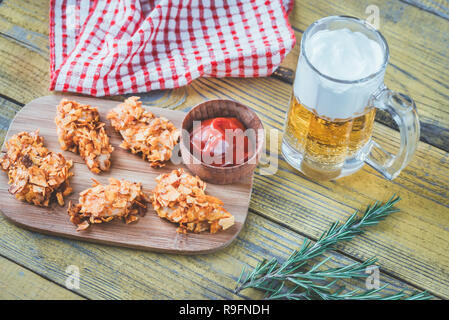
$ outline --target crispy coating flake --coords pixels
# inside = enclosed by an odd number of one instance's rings
[[[188,231],[198,233],[203,231],[210,230],[210,233],[215,233],[220,230],[228,228],[234,224],[234,217],[227,211],[223,207],[222,201],[215,197],[205,194],[206,184],[199,177],[195,177],[185,172],[181,168],[170,173],[161,175],[156,178],[157,184],[151,197],[153,206],[160,218],[165,218],[174,223],[179,223],[179,228],[176,230],[180,233],[185,233]]]
[[[140,183],[134,183],[124,180],[119,181],[113,178],[109,178],[110,185],[103,185],[93,179],[93,186],[85,190],[80,193],[79,203],[75,205],[70,201],[68,211],[71,222],[78,226],[77,231],[85,230],[92,224],[97,223],[108,222],[116,218],[122,218],[127,224],[138,220],[140,216],[144,216],[147,208],[146,204],[149,200],[142,190]]]
[[[72,191],[68,179],[74,174],[68,171],[73,165],[71,160],[67,161],[61,154],[52,152],[43,146],[43,138],[39,136],[39,129],[32,133],[22,132],[15,135],[5,144],[7,151],[0,160],[0,166],[3,171],[7,172],[10,186],[9,192],[15,195],[16,198],[33,204],[39,206],[48,206],[53,198],[56,198],[59,205],[64,206],[64,201],[63,197],[69,195]]]
[[[58,139],[63,150],[68,150],[79,154],[83,159],[90,170],[95,173],[109,170],[111,164],[110,159],[113,148],[110,144],[104,127],[105,123],[101,122],[97,108],[64,99],[63,99],[57,107],[57,114],[55,121],[57,128]]]
[[[174,147],[178,142],[180,135],[180,131],[167,119],[163,117],[157,117],[150,112],[144,110],[141,102],[138,97],[131,97],[110,111],[107,117],[115,129],[120,132],[124,140],[120,147],[129,150],[133,153],[141,153],[144,160],[149,160],[151,167],[163,167],[170,158]]]

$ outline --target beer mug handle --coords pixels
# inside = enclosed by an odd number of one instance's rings
[[[410,161],[417,147],[420,137],[420,125],[415,104],[411,98],[401,93],[397,93],[384,87],[371,98],[371,105],[379,109],[387,111],[398,125],[400,132],[400,147],[396,155],[385,150],[376,142],[371,140],[370,150],[365,161],[375,169],[384,175],[387,179],[392,180],[399,175],[401,171]]]

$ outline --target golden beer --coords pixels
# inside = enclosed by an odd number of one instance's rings
[[[375,108],[369,108],[363,114],[347,119],[327,119],[310,110],[305,106],[293,95],[291,101],[286,125],[284,138],[290,146],[303,154],[304,161],[317,169],[329,171],[337,171],[343,164],[346,159],[355,156],[360,149],[368,142],[371,137],[375,115]]]

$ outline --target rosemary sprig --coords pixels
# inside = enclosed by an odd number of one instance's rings
[[[305,239],[300,249],[293,252],[285,262],[281,263],[276,259],[263,260],[250,272],[246,273],[244,267],[241,273],[235,290],[236,294],[247,288],[254,288],[264,291],[267,299],[310,299],[315,298],[332,299],[400,299],[406,296],[401,292],[388,296],[381,297],[379,293],[384,287],[363,292],[355,290],[343,294],[344,286],[332,293],[331,289],[336,283],[338,279],[363,278],[369,276],[365,272],[366,268],[376,263],[377,259],[371,258],[361,263],[357,262],[342,267],[323,269],[319,269],[329,261],[329,257],[315,264],[307,271],[302,270],[312,259],[323,255],[326,251],[334,248],[336,244],[342,241],[347,241],[364,232],[366,227],[377,224],[390,214],[399,211],[393,207],[400,199],[396,195],[383,204],[377,202],[367,208],[360,218],[358,210],[351,215],[343,225],[338,222],[333,223],[329,229],[323,233],[313,245],[309,239]],[[432,297],[424,292],[407,297],[411,299],[424,299]]]

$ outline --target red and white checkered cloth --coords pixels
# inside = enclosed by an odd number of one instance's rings
[[[266,76],[272,73],[295,44],[294,32],[288,22],[287,13],[292,9],[292,0],[250,0],[244,1],[184,0],[50,0],[50,14],[51,90],[76,92],[97,96],[144,92],[159,89],[180,87],[201,76],[212,77],[251,77]]]

